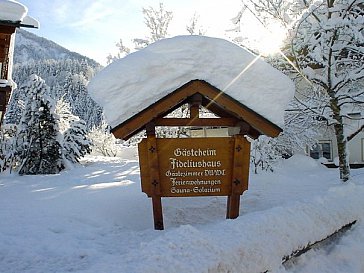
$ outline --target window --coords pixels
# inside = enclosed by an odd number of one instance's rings
[[[320,149],[319,145],[316,145],[312,147],[310,151],[310,157],[311,157],[315,159],[319,159],[320,157]]]
[[[331,161],[332,161],[332,146],[331,141],[323,141],[312,147],[312,149],[310,151],[310,156],[315,159],[318,159],[323,157]]]

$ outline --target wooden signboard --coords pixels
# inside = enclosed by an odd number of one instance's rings
[[[168,197],[227,196],[227,219],[233,219],[239,217],[240,196],[248,187],[250,152],[250,143],[246,140],[245,136],[255,139],[264,134],[274,138],[283,130],[240,102],[207,82],[197,79],[188,82],[154,103],[146,106],[143,110],[113,128],[112,132],[117,138],[128,139],[142,130],[146,130],[147,138],[142,140],[138,147],[141,176],[142,189],[152,200],[154,224],[154,228],[158,230],[164,230],[161,197]],[[208,127],[212,126],[225,127],[234,127],[239,129],[238,133],[232,137],[210,138],[160,139],[156,138],[156,126],[179,127]],[[183,118],[172,118],[166,116],[185,104],[189,104],[189,117]],[[213,113],[219,118],[210,118],[200,117],[200,110],[202,106]]]
[[[139,151],[139,158],[141,174],[142,190],[144,192],[153,199],[154,219],[158,222],[162,221],[162,217],[160,197],[181,197],[204,196],[228,196],[227,218],[236,218],[239,214],[239,206],[240,196],[248,187],[250,148],[250,144],[241,134],[231,137],[212,138],[158,139],[152,136],[142,140],[138,147]]]

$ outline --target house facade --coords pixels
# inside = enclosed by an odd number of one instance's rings
[[[347,127],[350,127],[351,131],[355,132],[361,129],[361,131],[348,140],[348,153],[350,166],[353,168],[357,168],[364,167],[364,133],[362,129],[363,123],[361,113],[357,112],[348,114],[349,118],[346,119]],[[318,140],[318,144],[311,148],[312,149],[307,148],[306,153],[313,158],[320,160],[324,164],[329,167],[334,167],[338,166],[338,156],[336,138],[334,132],[330,127]]]

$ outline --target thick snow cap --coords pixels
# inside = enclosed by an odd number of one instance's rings
[[[38,22],[35,18],[34,18],[28,15],[26,16],[25,16],[22,22],[25,25],[34,26],[32,27],[39,28],[40,26],[39,20]]]
[[[39,22],[35,19],[32,17],[27,15],[28,9],[27,7],[20,3],[16,1],[8,0],[0,0],[0,20],[3,21],[10,21],[15,23],[19,23],[19,22],[25,25],[34,27],[35,28],[39,28]]]
[[[28,9],[22,4],[16,1],[8,0],[0,0],[0,20],[7,21],[18,22],[23,20],[23,19],[26,15],[28,11]]]
[[[244,49],[226,40],[201,36],[193,36],[189,35],[160,40],[143,49],[114,62],[98,73],[89,84],[88,88],[91,95],[104,109],[106,118],[111,126],[115,127],[188,82],[192,80],[204,80],[227,94],[275,124],[282,127],[284,123],[283,118],[285,108],[294,95],[294,84],[289,78],[256,56]]]

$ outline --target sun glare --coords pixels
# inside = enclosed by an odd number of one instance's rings
[[[269,28],[264,28],[261,35],[259,43],[258,42],[257,47],[261,54],[265,56],[272,55],[279,52],[280,51],[283,44],[283,42],[286,36],[286,30],[281,27],[282,26],[276,25],[270,25]]]
[[[267,25],[265,27],[261,21],[251,14],[247,14],[245,20],[241,24],[241,33],[245,43],[247,47],[252,49],[256,51],[260,54],[264,56],[272,55],[279,52],[283,44],[283,42],[287,34],[287,30],[281,26],[282,25],[277,22],[272,21]]]

